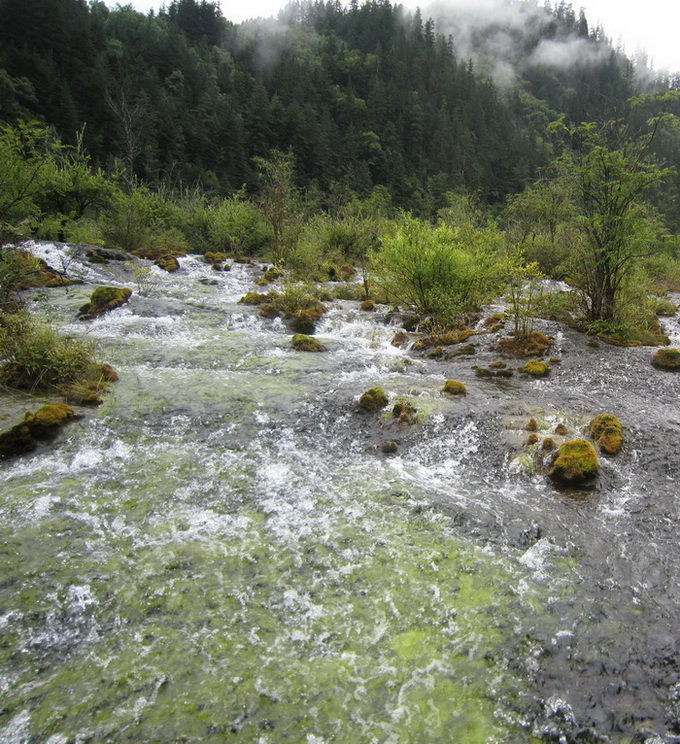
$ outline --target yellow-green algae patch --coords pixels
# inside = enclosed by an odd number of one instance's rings
[[[26,710],[30,736],[114,740],[216,742],[237,734],[251,742],[268,732],[274,741],[303,741],[309,736],[346,743],[394,736],[401,741],[530,742],[530,734],[518,723],[523,684],[501,660],[522,616],[540,605],[515,591],[521,576],[506,562],[452,536],[444,523],[409,516],[407,509],[393,503],[388,514],[372,506],[364,518],[379,521],[379,536],[350,522],[335,525],[331,535],[303,537],[291,543],[276,538],[267,515],[256,508],[242,508],[232,537],[157,531],[149,520],[146,545],[122,533],[92,552],[93,526],[69,514],[17,530],[8,543],[8,570],[2,591],[3,607],[12,609],[14,621],[2,627],[2,658],[15,673],[0,716],[0,728]]]

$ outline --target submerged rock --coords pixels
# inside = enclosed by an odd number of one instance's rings
[[[593,480],[599,471],[599,462],[595,448],[591,442],[583,439],[574,439],[563,443],[560,447],[549,471],[548,475],[554,482],[562,485],[577,486],[583,485]]]
[[[376,386],[366,391],[359,399],[359,406],[368,411],[375,412],[385,408],[388,404],[388,397],[381,387]]]
[[[602,413],[592,419],[589,425],[589,433],[591,437],[598,445],[601,451],[608,455],[616,455],[620,450],[623,443],[622,428],[620,420],[612,414]]]
[[[90,298],[90,302],[85,304],[78,310],[78,318],[85,320],[93,318],[118,307],[126,303],[132,294],[132,289],[121,287],[102,286],[95,289]]]

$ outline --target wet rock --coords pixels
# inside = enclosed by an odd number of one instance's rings
[[[296,351],[313,352],[321,352],[325,350],[325,347],[316,339],[308,335],[300,333],[294,335],[291,341],[292,346]]]
[[[565,436],[568,434],[568,430],[567,426],[563,423],[559,423],[555,428],[554,433],[559,436]]]
[[[388,440],[383,443],[381,449],[384,454],[395,454],[398,450],[398,443],[393,440]]]
[[[589,425],[589,434],[599,447],[600,451],[608,455],[616,455],[620,450],[623,443],[622,428],[620,420],[612,414],[602,413],[592,419]]]
[[[595,449],[592,443],[583,439],[574,439],[563,443],[558,450],[557,455],[548,472],[548,476],[557,484],[572,486],[578,486],[586,484],[594,479],[599,471],[599,463]]]
[[[129,299],[132,293],[132,289],[118,287],[105,286],[96,288],[90,298],[90,302],[85,304],[78,310],[78,318],[84,320],[91,319],[116,308],[126,303]]]
[[[287,325],[294,333],[311,335],[315,333],[316,326],[319,316],[316,311],[309,309],[297,310],[293,315],[287,317]]]
[[[262,305],[259,311],[259,315],[266,318],[271,319],[277,318],[281,314],[277,308],[271,304]]]
[[[384,408],[388,405],[388,397],[381,387],[376,386],[363,393],[359,400],[359,406],[365,410],[372,412],[376,412]]]

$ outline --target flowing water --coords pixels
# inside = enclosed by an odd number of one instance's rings
[[[287,326],[237,302],[261,275],[260,267],[235,264],[229,272],[215,272],[196,257],[186,257],[175,275],[152,269],[153,291],[93,322],[76,322],[75,313],[97,284],[132,286],[134,264],[88,265],[63,245],[31,244],[32,251],[84,281],[31,304],[66,333],[97,342],[101,355],[121,373],[102,406],[62,431],[56,442],[0,468],[0,742],[75,742],[450,742],[458,744],[553,742],[680,742],[680,653],[678,635],[680,556],[677,491],[680,376],[652,369],[650,348],[595,347],[571,330],[543,321],[538,327],[556,337],[550,378],[478,379],[472,369],[498,359],[495,333],[473,336],[476,353],[442,362],[390,345],[401,321],[384,310],[366,314],[352,301],[334,301],[316,331],[327,350],[319,354],[295,352]],[[604,460],[596,486],[588,491],[559,491],[535,465],[539,445],[527,446],[527,423],[535,417],[540,441],[562,423],[577,437],[601,410],[617,414],[625,426],[626,445],[617,457]],[[375,384],[418,408],[415,424],[400,424],[390,413],[368,414],[356,405],[360,394]],[[464,381],[469,394],[457,399],[440,394],[445,378]],[[5,395],[6,411],[35,409],[41,401]],[[670,318],[666,330],[680,342],[678,318]],[[383,454],[384,441],[397,441],[397,453]]]

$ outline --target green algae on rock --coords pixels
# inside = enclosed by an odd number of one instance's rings
[[[363,393],[359,400],[359,406],[368,411],[375,412],[385,408],[388,404],[388,398],[384,390],[380,387],[376,386]]]
[[[620,421],[614,414],[602,413],[594,417],[589,425],[589,434],[594,441],[598,444],[600,451],[608,455],[616,455],[620,450],[623,443],[622,426]]]
[[[583,439],[574,439],[563,443],[560,447],[554,460],[548,472],[548,476],[555,482],[562,485],[577,486],[586,484],[593,480],[599,471],[599,463],[596,451],[592,443]]]
[[[84,304],[78,311],[78,317],[84,320],[93,318],[118,307],[126,303],[129,299],[132,293],[131,289],[123,287],[102,286],[94,290],[88,303]]]
[[[509,354],[520,356],[540,356],[553,344],[553,340],[541,332],[534,331],[529,334],[504,338],[500,339],[498,343],[499,350]]]
[[[316,339],[308,335],[297,333],[292,338],[291,343],[293,348],[298,351],[311,352],[321,352],[325,350],[325,347]]]
[[[398,401],[393,408],[392,415],[400,425],[412,425],[416,423],[417,415],[417,409],[410,403],[406,401]]]
[[[240,298],[239,303],[249,305],[260,305],[266,303],[270,299],[269,295],[255,292],[247,292],[244,296]]]
[[[652,364],[657,368],[667,370],[680,370],[680,350],[676,348],[661,348],[653,355]]]

